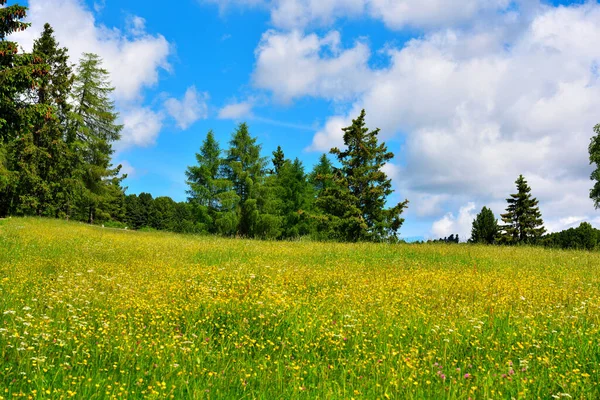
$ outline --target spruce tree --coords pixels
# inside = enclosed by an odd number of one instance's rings
[[[114,168],[111,164],[111,157],[114,151],[111,144],[120,139],[121,125],[117,124],[118,116],[111,95],[114,90],[109,81],[109,74],[102,66],[102,59],[95,54],[85,53],[80,61],[73,87],[73,121],[69,127],[69,140],[77,153],[81,155],[79,167],[82,178],[78,201],[80,216],[86,219],[89,223],[93,223],[99,205],[106,202],[103,196],[110,196],[115,193],[107,187],[118,174],[121,166]]]
[[[189,166],[186,172],[187,182],[189,186],[188,195],[188,201],[198,207],[195,214],[198,218],[197,222],[206,226],[210,232],[218,232],[215,221],[222,217],[221,212],[231,212],[231,206],[227,201],[231,194],[227,194],[232,190],[232,182],[226,179],[224,175],[224,163],[221,155],[221,151],[218,143],[215,139],[213,132],[209,131],[206,138],[203,142],[199,153],[196,154],[197,165]]]
[[[387,197],[392,194],[391,181],[382,170],[383,166],[394,157],[393,153],[389,152],[385,143],[378,143],[379,128],[371,131],[365,125],[366,112],[362,110],[360,116],[352,122],[351,126],[343,128],[345,149],[333,148],[330,153],[336,156],[342,167],[334,169],[333,186],[322,191],[317,202],[329,220],[328,231],[344,241],[374,241],[397,240],[397,232],[405,220],[400,216],[408,204],[407,200],[385,209]]]
[[[594,131],[596,135],[592,137],[591,142],[589,146],[589,154],[590,164],[595,164],[595,169],[589,178],[595,182],[593,187],[590,191],[590,197],[594,202],[596,209],[600,209],[600,123],[594,127]]]
[[[272,153],[273,155],[272,161],[274,168],[271,172],[273,174],[279,174],[279,171],[286,161],[284,153],[281,147],[282,146],[278,146],[276,150]]]
[[[279,169],[279,172],[276,176],[276,190],[278,201],[278,211],[283,218],[282,225],[282,238],[294,238],[307,235],[311,233],[311,226],[309,216],[313,204],[314,192],[312,186],[308,181],[301,161],[297,158],[293,161],[285,160]]]
[[[531,189],[524,178],[521,174],[516,181],[517,189],[517,193],[511,195],[507,200],[508,206],[505,214],[500,215],[505,225],[501,226],[502,232],[500,238],[500,243],[507,244],[533,243],[545,233],[543,222],[536,198],[532,198],[531,193]]]
[[[489,208],[483,207],[481,211],[473,222],[470,243],[489,244],[493,244],[496,240],[499,230],[498,222],[493,213]]]
[[[266,159],[260,156],[261,148],[256,138],[251,137],[246,123],[241,123],[233,134],[225,162],[225,171],[227,179],[232,183],[233,190],[239,199],[237,206],[238,221],[237,234],[241,236],[252,237],[260,234],[260,222],[259,200],[261,196],[270,195],[261,190],[266,176]]]
[[[315,195],[319,195],[323,190],[333,185],[333,165],[329,159],[326,154],[322,154],[318,162],[314,167],[312,171],[309,175],[308,180],[312,185],[314,189]]]

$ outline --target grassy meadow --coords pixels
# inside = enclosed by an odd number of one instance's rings
[[[399,245],[268,242],[115,230],[59,221],[15,218],[0,221],[0,399],[36,398],[315,399],[394,399],[600,398],[600,253],[457,245]]]

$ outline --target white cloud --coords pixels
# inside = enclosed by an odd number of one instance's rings
[[[458,234],[461,241],[465,241],[469,239],[471,234],[472,223],[476,216],[476,208],[474,203],[471,202],[460,208],[458,216],[456,216],[452,213],[448,213],[443,217],[433,223],[431,231],[432,238],[436,239]]]
[[[388,48],[389,66],[377,69],[369,68],[365,80],[360,72],[369,60],[347,64],[338,77],[344,81],[345,98],[357,97],[350,112],[331,116],[314,136],[310,150],[323,151],[341,144],[342,130],[364,107],[367,111],[367,125],[382,128],[381,137],[386,140],[396,135],[403,135],[403,167],[394,184],[402,189],[401,196],[408,195],[419,216],[440,212],[439,199],[449,204],[456,204],[457,199],[501,206],[508,194],[514,192],[514,180],[522,173],[529,180],[549,229],[567,226],[567,217],[575,216],[594,217],[593,203],[588,198],[590,186],[587,147],[600,112],[600,75],[600,48],[594,45],[600,40],[600,5],[592,2],[577,6],[538,8],[532,17],[497,18],[485,28],[443,29],[410,41],[401,48]],[[330,45],[321,39],[291,34],[272,34],[280,40],[292,37],[297,43],[311,42],[310,51],[291,51],[294,65],[302,65],[300,69],[280,67],[288,75],[271,72],[273,80],[269,82],[267,73],[261,87],[270,89],[275,97],[292,98],[303,96],[317,96],[339,105],[335,92],[321,89],[316,83],[329,79],[330,74],[318,66],[348,51],[337,47],[333,56],[327,52]],[[257,53],[258,60],[266,47],[264,41]],[[288,58],[287,48],[275,53]],[[308,71],[308,84],[297,84],[306,80],[303,71]],[[257,62],[257,75],[261,74],[262,63]],[[417,206],[418,201],[430,203],[423,207]],[[399,147],[389,149],[399,154]]]
[[[269,31],[264,34],[256,51],[256,69],[254,73],[253,80],[256,87],[272,91],[278,100],[286,102],[301,96],[315,96],[338,99],[345,99],[352,98],[363,89],[367,89],[372,74],[367,65],[370,55],[368,46],[358,41],[354,47],[346,50],[340,50],[340,34],[334,31],[321,38],[315,34],[304,35],[297,31],[286,33],[281,33],[274,31]]]
[[[112,83],[116,89],[114,94],[117,101],[130,101],[140,98],[142,88],[153,86],[158,82],[160,70],[169,70],[170,66],[167,59],[170,53],[170,45],[162,35],[153,35],[145,32],[143,18],[133,16],[130,21],[137,21],[133,25],[136,34],[132,37],[117,29],[97,23],[93,14],[84,3],[78,0],[29,0],[28,21],[32,23],[32,27],[13,36],[25,49],[31,49],[34,40],[38,37],[46,22],[50,23],[55,30],[55,34],[61,45],[67,47],[72,61],[76,62],[84,52],[95,53],[103,58],[105,68],[110,72]]]
[[[163,114],[155,112],[148,108],[141,107],[138,107],[125,111],[121,115],[121,119],[124,126],[121,140],[117,143],[115,147],[117,151],[122,151],[133,146],[146,147],[154,145],[163,125]]]
[[[174,118],[179,128],[185,130],[200,119],[205,119],[208,115],[208,108],[207,103],[208,97],[208,93],[199,93],[194,86],[190,86],[187,90],[182,100],[178,100],[174,98],[170,98],[165,101],[164,105],[167,112],[172,118]]]
[[[272,22],[276,27],[284,29],[296,29],[311,26],[324,26],[332,24],[338,18],[354,18],[368,16],[377,20],[381,20],[386,26],[392,29],[401,29],[407,27],[427,28],[437,26],[450,26],[467,22],[486,15],[507,11],[513,2],[505,0],[390,0],[255,0],[204,0],[204,2],[219,4],[221,11],[233,6],[244,7],[260,7],[270,12]],[[538,2],[530,0],[517,1],[525,8],[529,3]]]
[[[249,101],[238,102],[234,102],[226,105],[219,110],[218,118],[223,119],[231,119],[236,120],[244,118],[252,117],[252,109],[254,105],[252,101],[248,100]]]

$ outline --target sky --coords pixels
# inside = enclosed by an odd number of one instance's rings
[[[515,179],[523,173],[538,199],[547,230],[558,231],[588,221],[600,229],[600,215],[589,198],[591,168],[587,151],[594,127],[600,120],[600,5],[595,1],[481,0],[184,0],[170,3],[156,0],[21,0],[29,9],[30,29],[11,36],[27,51],[47,21],[51,24],[61,45],[67,47],[74,64],[85,51],[100,54],[115,86],[114,98],[124,129],[113,160],[127,173],[127,193],[147,192],[181,201],[186,200],[185,168],[191,164],[207,132],[212,129],[224,149],[238,123],[247,122],[268,156],[280,144],[288,158],[301,158],[308,172],[322,153],[343,144],[341,129],[366,108],[368,126],[381,128],[380,136],[396,156],[385,168],[396,191],[388,201],[410,200],[401,234],[404,238],[436,238],[458,233],[463,239],[469,238],[472,220],[484,205],[490,207],[497,216],[506,209],[506,197],[515,191]]]

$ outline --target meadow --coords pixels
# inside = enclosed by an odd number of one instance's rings
[[[117,230],[61,221],[14,218],[0,221],[0,399],[31,398],[320,399],[394,399],[600,398],[600,253],[520,247],[492,247],[436,244],[428,245],[343,244],[303,242],[270,242]]]

